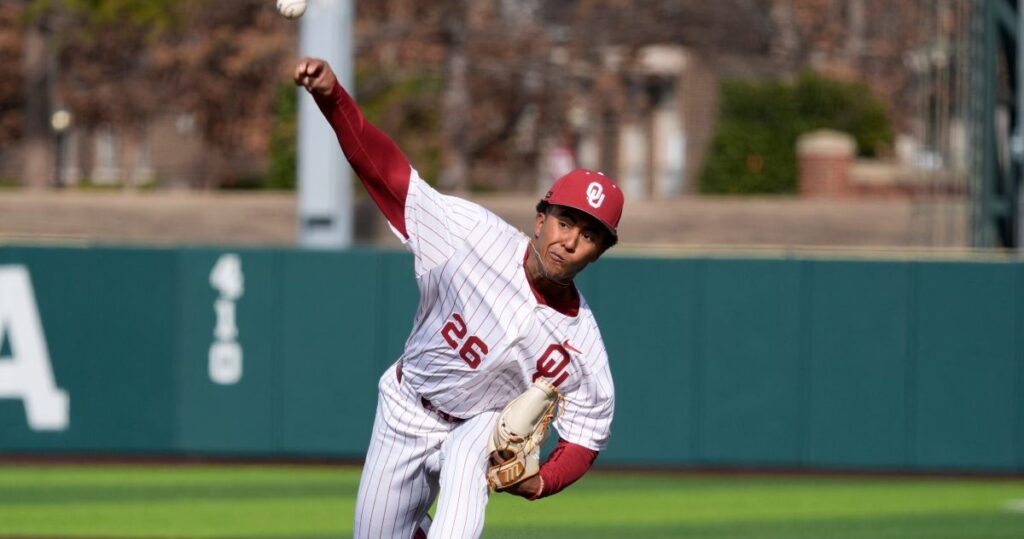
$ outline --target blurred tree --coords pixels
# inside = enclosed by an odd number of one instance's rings
[[[425,175],[453,189],[534,189],[545,144],[571,136],[570,110],[590,133],[599,132],[601,167],[616,172],[619,122],[640,120],[649,113],[648,82],[639,68],[639,50],[651,44],[683,45],[718,76],[765,76],[793,73],[826,57],[825,65],[854,65],[883,83],[902,60],[899,45],[915,12],[908,2],[886,8],[885,0],[721,0],[713,3],[700,0],[377,0],[357,5],[357,97],[384,130],[395,137]],[[23,59],[16,77],[0,77],[0,139],[20,136],[42,150],[34,161],[48,167],[53,160],[47,116],[57,99],[71,108],[82,129],[110,125],[137,141],[156,117],[189,114],[210,149],[203,165],[209,186],[238,181],[241,174],[263,174],[264,160],[275,128],[273,108],[279,82],[288,77],[297,25],[278,16],[266,0],[21,0],[0,2],[0,19],[14,7],[27,15],[18,33],[18,53]],[[12,123],[17,111],[23,112],[24,123]],[[4,34],[0,31],[0,57],[5,54]],[[50,173],[26,175],[49,181]]]
[[[719,0],[561,0],[553,3],[536,0],[444,0],[384,0],[360,4],[359,63],[386,67],[396,85],[407,79],[409,70],[440,72],[445,87],[433,109],[443,111],[440,137],[429,136],[445,153],[442,183],[458,188],[533,188],[542,143],[568,130],[568,114],[574,105],[585,104],[587,129],[602,133],[601,168],[617,171],[618,123],[645,117],[647,102],[641,98],[646,82],[637,68],[638,51],[651,44],[681,45],[722,78],[795,76],[810,66],[833,77],[870,79],[873,90],[886,98],[898,96],[906,81],[903,51],[925,30],[916,24],[925,3],[878,0]],[[432,134],[390,131],[405,147]],[[387,84],[386,73],[376,83]]]
[[[263,0],[236,0],[232,2],[209,0],[192,0],[184,15],[187,27],[163,40],[151,49],[156,82],[173,93],[164,104],[168,109],[195,113],[205,141],[217,151],[208,155],[206,186],[211,187],[239,180],[238,174],[258,175],[262,173],[261,160],[252,157],[266,155],[274,122],[273,107],[281,80],[288,80],[295,55],[297,25],[282,17]],[[249,170],[242,170],[239,161],[249,164]]]
[[[833,78],[865,81],[877,95],[890,104],[889,110],[893,123],[901,130],[907,130],[915,109],[915,77],[921,76],[908,63],[917,49],[930,42],[934,45],[946,38],[941,34],[957,22],[956,10],[970,9],[970,2],[950,2],[870,0],[772,0],[771,19],[776,30],[773,34],[772,49],[775,67],[782,73],[796,73],[805,69],[812,69]]]
[[[844,81],[827,78],[806,70],[798,78],[792,90],[800,122],[797,128],[799,134],[823,128],[835,129],[852,135],[856,141],[858,155],[862,157],[875,157],[893,144],[893,134],[885,105],[864,82],[856,81]]]
[[[356,74],[356,92],[361,107],[369,120],[399,141],[403,150],[422,176],[432,181],[442,176],[442,144],[437,134],[441,131],[441,109],[438,105],[444,84],[439,71],[419,68],[394,69],[389,66],[382,66],[372,61],[359,62]],[[357,189],[357,197],[363,192]]]
[[[883,147],[892,143],[893,135],[884,105],[863,83],[831,80],[806,71],[794,82],[736,80],[723,83],[719,123],[701,178],[701,192],[717,194],[790,193],[796,192],[797,164],[795,149],[797,137],[801,134],[823,128],[834,129],[848,133],[856,139],[858,155],[873,156]]]
[[[24,29],[22,70],[24,123],[23,142],[24,162],[22,180],[26,185],[38,187],[47,185],[53,176],[55,146],[50,127],[50,116],[58,107],[71,106],[77,121],[88,121],[114,109],[120,116],[108,120],[115,125],[128,118],[139,118],[139,101],[121,93],[117,99],[99,99],[112,105],[105,109],[75,103],[75,95],[63,78],[66,74],[74,77],[75,66],[68,58],[88,58],[90,66],[111,65],[105,58],[100,63],[92,53],[99,49],[120,54],[114,61],[122,61],[137,54],[144,38],[170,25],[175,19],[175,10],[188,1],[164,0],[24,0],[19,3]],[[119,65],[115,77],[124,78],[125,72],[135,66],[136,62]],[[109,31],[116,26],[117,32]]]
[[[546,142],[568,143],[566,133],[570,132],[569,112],[578,102],[595,105],[589,113],[593,119],[610,110],[617,112],[612,117],[644,114],[644,110],[631,110],[643,83],[635,68],[639,50],[647,45],[669,43],[692,47],[707,55],[766,54],[771,40],[772,25],[759,2],[744,0],[701,1],[697,0],[566,0],[558,2],[493,0],[485,1],[445,0],[443,9],[436,9],[418,20],[422,27],[435,29],[422,37],[441,45],[444,83],[442,138],[445,154],[442,182],[448,188],[531,189],[536,187],[539,161]],[[392,0],[391,4],[408,4],[400,13],[420,13],[412,4],[428,2]],[[602,166],[612,171],[617,170],[615,158],[602,159]],[[606,128],[611,134],[618,128],[613,119]]]
[[[0,3],[0,147],[6,146],[20,137],[23,127],[23,116],[22,118],[24,95],[22,89],[22,73],[21,64],[23,33],[18,22],[20,7],[12,3]]]
[[[791,193],[795,191],[797,170],[793,144],[801,127],[799,105],[790,86],[774,81],[735,80],[723,82],[719,124],[713,139],[701,178],[701,192],[714,194]]]
[[[23,120],[22,132],[23,140],[23,162],[21,178],[25,185],[38,188],[46,186],[53,176],[53,169],[55,146],[53,137],[50,130],[52,63],[48,37],[50,27],[45,17],[37,17],[27,23],[24,30],[23,39],[21,68]]]
[[[227,176],[225,164],[241,155],[264,154],[268,145],[274,88],[287,73],[287,63],[294,54],[294,26],[261,0],[220,2],[213,0],[26,0],[20,4],[25,23],[25,41],[22,68],[25,121],[23,140],[26,159],[24,181],[44,185],[52,175],[53,152],[48,115],[58,105],[70,108],[78,126],[87,132],[101,126],[115,127],[122,136],[122,174],[130,180],[138,142],[144,139],[146,128],[159,116],[186,113],[196,116],[203,138],[216,152],[206,152],[206,186],[235,179]]]
[[[297,125],[298,93],[295,85],[289,81],[279,84],[274,105],[274,113],[275,121],[270,134],[269,164],[264,184],[271,189],[291,190],[296,187],[297,165]]]
[[[431,180],[436,180],[446,189],[460,191],[485,185],[491,188],[533,184],[534,170],[531,155],[536,153],[537,116],[544,101],[540,93],[546,89],[547,40],[543,33],[539,1],[516,2],[449,0],[434,2],[423,0],[394,0],[360,5],[360,32],[356,57],[359,74],[357,94],[360,103],[373,109],[382,128],[397,139],[418,166],[432,167],[440,154],[440,169],[436,175],[424,174]],[[394,110],[412,113],[414,121],[405,121],[392,112],[382,110],[373,103],[383,93]],[[386,90],[393,85],[400,91]]]
[[[547,141],[565,138],[570,107],[598,92],[619,98],[636,90],[627,76],[637,48],[653,43],[679,43],[718,52],[763,50],[768,39],[765,29],[770,27],[747,0],[700,1],[650,0],[484,1],[385,0],[359,4],[357,67],[362,74],[357,92],[361,104],[385,95],[391,110],[378,108],[376,120],[411,154],[418,166],[441,167],[433,177],[450,189],[535,188],[539,157]],[[254,163],[236,156],[266,153],[273,122],[272,107],[277,81],[286,76],[295,26],[275,14],[263,0],[158,0],[31,0],[36,20],[51,18],[62,22],[59,97],[74,110],[79,125],[85,129],[108,124],[140,137],[154,116],[178,111],[193,113],[203,134],[214,150],[205,166],[212,184],[230,180],[231,162]],[[621,48],[624,65],[609,65],[608,48]]]
[[[468,0],[447,0],[442,3],[444,13],[441,31],[445,50],[443,69],[445,84],[442,106],[442,125],[445,150],[442,173],[438,183],[445,189],[451,191],[464,191],[468,183],[469,167],[468,142],[471,135],[468,131],[470,110],[470,96],[467,77],[468,64],[467,51],[467,43],[472,3]]]

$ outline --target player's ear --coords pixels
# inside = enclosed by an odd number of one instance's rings
[[[544,222],[546,218],[546,214],[538,212],[535,220],[534,237],[535,239],[539,238]]]

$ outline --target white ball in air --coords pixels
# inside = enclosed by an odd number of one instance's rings
[[[305,13],[307,6],[307,0],[277,0],[276,4],[279,12],[287,18],[292,19],[296,19],[300,17]]]

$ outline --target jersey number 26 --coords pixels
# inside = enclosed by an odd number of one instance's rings
[[[456,313],[441,329],[441,335],[453,350],[457,350],[460,356],[472,369],[476,369],[488,352],[488,345],[474,334],[466,339],[467,327],[460,314]]]

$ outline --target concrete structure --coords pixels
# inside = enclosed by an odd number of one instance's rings
[[[946,168],[922,166],[875,159],[857,159],[855,153],[855,142],[850,135],[831,130],[819,130],[798,137],[796,152],[798,160],[798,185],[801,196],[808,198],[847,198],[870,197],[921,198],[957,198],[965,196],[967,184],[963,174]]]
[[[849,185],[849,169],[855,157],[856,146],[852,137],[843,133],[830,130],[819,130],[800,136],[797,141],[798,181],[799,191],[802,196],[813,197],[846,197],[853,193]]]
[[[636,246],[656,246],[667,250],[741,248],[761,250],[774,248],[827,247],[846,249],[873,247],[903,248],[964,245],[967,215],[965,200],[956,198],[919,201],[908,198],[865,198],[845,199],[782,197],[688,197],[661,201],[627,200],[620,230],[622,245],[613,251],[617,254],[629,253]],[[294,193],[239,193],[180,191],[172,193],[51,191],[29,192],[0,190],[0,242],[52,243],[270,245],[296,245],[298,205]],[[488,195],[473,198],[522,230],[527,230],[534,217],[532,209],[538,198],[531,195]],[[361,242],[402,248],[372,203],[357,206],[356,233]]]

